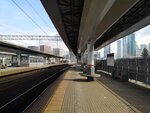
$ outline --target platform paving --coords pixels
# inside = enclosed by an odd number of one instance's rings
[[[101,82],[97,80],[90,82],[84,77],[81,76],[80,72],[77,71],[73,69],[68,71],[67,71],[63,79],[57,88],[51,100],[47,105],[43,111],[45,113],[140,113],[140,112],[126,101],[125,101],[120,97],[112,91],[104,86]]]
[[[109,90],[113,92],[115,94],[123,99],[133,106],[139,110],[143,113],[150,113],[150,88],[146,86],[142,85],[137,82],[133,82],[132,80],[129,80],[129,82],[123,82],[118,79],[115,79],[113,78],[109,75],[108,74],[101,71],[96,71],[102,76],[96,79],[101,82],[100,83]]]

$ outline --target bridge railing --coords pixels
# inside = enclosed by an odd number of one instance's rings
[[[144,59],[146,58],[129,58],[125,59],[117,59],[116,58],[114,67],[107,66],[107,61],[105,60],[101,60],[96,62],[96,68],[102,70],[109,72],[114,74],[114,77],[117,77],[122,78],[122,76],[127,76],[129,80],[130,79],[142,82],[148,84],[150,84],[150,58]]]

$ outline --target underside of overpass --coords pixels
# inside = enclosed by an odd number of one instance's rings
[[[122,33],[129,29],[133,32],[149,24],[150,24],[150,1],[148,0],[41,0],[41,1],[49,16],[53,22],[60,35],[65,43],[69,49],[73,51],[76,56],[79,49],[82,52],[84,52],[87,46],[87,44],[91,39],[94,43],[95,41],[94,46],[95,49],[99,49],[116,40],[125,36],[132,32],[130,32]],[[140,22],[144,22],[142,23],[140,25]]]

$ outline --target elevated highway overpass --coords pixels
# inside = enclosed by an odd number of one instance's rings
[[[73,51],[76,56],[79,52],[82,55],[87,48],[88,50],[88,66],[90,67],[90,75],[92,75],[94,71],[91,71],[94,69],[91,69],[94,65],[94,60],[93,53],[94,49],[99,49],[120,38],[121,38],[146,26],[149,25],[150,21],[150,1],[148,0],[48,0],[41,0],[41,1],[49,16],[53,22],[60,35],[69,49]]]
[[[30,64],[30,61],[29,56],[36,56],[43,57],[43,62],[45,65],[48,61],[49,63],[50,58],[55,58],[57,62],[58,59],[63,59],[63,57],[54,55],[52,54],[46,53],[39,51],[37,51],[27,48],[12,44],[0,41],[0,50],[2,53],[3,55],[3,52],[7,52],[15,54],[15,55],[17,59],[17,64],[15,65],[20,66],[24,65],[24,63],[26,64]],[[21,57],[23,56],[27,58],[24,58],[27,60],[23,61]]]
[[[46,10],[54,24],[56,28],[60,34],[62,38],[68,47],[69,48],[70,48],[76,55],[78,50],[84,51],[86,47],[87,41],[91,40],[95,42],[95,49],[99,49],[98,48],[106,45],[109,43],[129,34],[143,27],[144,27],[150,23],[149,15],[150,13],[150,1],[148,0],[94,0],[48,0],[41,0]],[[115,37],[119,36],[119,38]]]
[[[19,54],[24,54],[37,55],[47,57],[59,58],[63,58],[64,57],[54,55],[52,54],[42,52],[33,50],[28,48],[23,47],[16,45],[4,42],[1,42],[0,40],[0,51],[5,52],[9,52]]]
[[[79,52],[82,56],[87,48],[88,50],[88,64],[87,77],[89,80],[85,79],[79,71],[77,71],[77,66],[73,66],[69,69],[69,64],[63,64],[43,67],[39,69],[35,68],[29,68],[37,71],[20,74],[21,73],[25,71],[30,71],[23,68],[17,68],[17,72],[18,74],[14,75],[15,70],[11,69],[1,71],[0,75],[3,75],[0,80],[0,113],[8,113],[12,112],[17,113],[21,112],[26,113],[35,113],[39,112],[50,113],[111,113],[141,113],[148,113],[150,110],[150,90],[130,83],[125,83],[112,79],[103,73],[100,77],[91,82],[88,81],[93,79],[94,73],[94,55],[93,53],[94,49],[98,49],[108,44],[141,28],[149,24],[150,0],[41,0],[49,15],[67,46],[71,50],[77,55]],[[18,57],[22,54],[44,55],[45,56],[60,58],[59,56],[54,56],[50,54],[39,52],[18,46],[1,42],[0,43],[0,51],[19,52]],[[129,63],[125,60],[126,64],[132,64],[131,65],[132,76],[133,74],[133,66],[137,64],[141,67],[134,68],[134,72],[139,72],[138,70],[140,69],[141,77],[149,84],[150,79],[149,70],[150,61],[140,61],[140,62],[134,60],[134,62]],[[143,71],[140,68],[142,68],[144,67],[145,72],[148,76],[143,77]],[[125,64],[125,63],[121,61],[117,64]],[[128,70],[130,66],[124,65]],[[147,65],[142,67],[143,62]],[[14,76],[5,76],[9,74]],[[117,72],[119,76],[121,74]]]

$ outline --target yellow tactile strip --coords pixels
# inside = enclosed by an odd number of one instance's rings
[[[85,77],[81,77],[78,73],[74,71],[70,71],[69,75],[74,79],[67,80],[69,81],[62,106],[61,111],[60,113],[140,113],[140,111],[136,110],[136,111],[129,106],[123,102],[118,98],[114,95],[102,85],[100,84],[96,81],[90,82],[86,81],[86,79]]]
[[[105,87],[101,84],[100,84],[96,81],[88,82],[85,77],[81,77],[79,73],[73,70],[69,70],[65,75],[64,80],[62,80],[62,81],[58,87],[53,97],[45,110],[45,112],[43,113],[140,113],[140,111],[134,109],[128,104],[124,103],[124,102]]]
[[[67,90],[66,90],[63,103],[62,106],[61,112],[59,113],[78,113],[78,104],[77,106],[78,102],[77,94],[76,87],[76,81],[73,80],[75,79],[72,79],[76,77],[76,73],[75,75],[72,71],[69,71],[68,75],[70,76],[70,79],[66,79],[64,80],[69,81],[68,84]]]
[[[59,113],[61,110],[62,105],[65,93],[65,92],[67,88],[68,81],[64,80],[62,80],[62,81],[57,88],[57,89],[52,98],[50,102],[47,106],[45,110],[44,109],[44,113]],[[68,77],[69,73],[68,71],[65,75],[65,79],[69,79],[69,75]]]
[[[57,80],[47,87],[47,88],[33,103],[22,113],[43,113],[43,112],[48,104],[49,104],[53,96],[53,95],[55,92],[57,88],[64,78],[64,76],[66,72],[64,74],[60,76]]]

